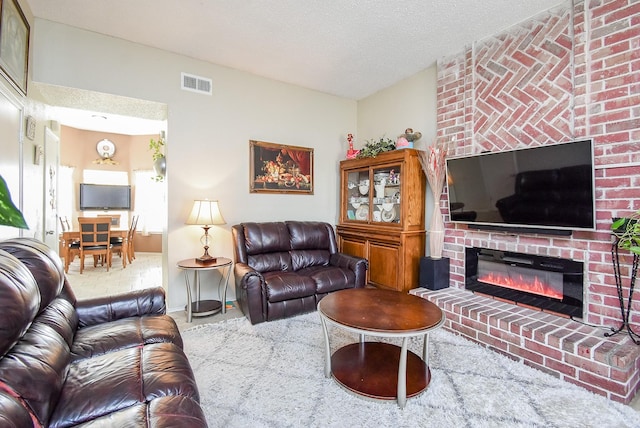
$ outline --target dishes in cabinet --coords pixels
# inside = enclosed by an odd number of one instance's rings
[[[357,209],[355,214],[356,220],[368,220],[369,205],[363,204]]]
[[[368,184],[366,185],[361,184],[360,186],[359,184],[359,191],[361,195],[365,195],[367,194],[369,190],[369,186]]]
[[[397,215],[395,206],[392,206],[390,210],[384,210],[384,208],[381,212],[382,221],[387,222],[392,222],[397,219],[396,218]]]

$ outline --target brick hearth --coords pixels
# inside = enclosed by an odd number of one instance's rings
[[[627,404],[631,401],[640,385],[640,346],[635,345],[624,331],[610,338],[603,336],[606,330],[554,315],[515,305],[454,288],[433,291],[422,288],[412,289],[410,293],[426,299],[440,307],[447,314],[444,328],[525,364],[609,398]]]

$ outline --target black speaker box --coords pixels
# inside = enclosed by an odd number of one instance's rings
[[[450,259],[446,258],[434,259],[430,257],[422,257],[420,261],[419,282],[419,286],[425,288],[432,290],[437,290],[449,287],[449,279]]]

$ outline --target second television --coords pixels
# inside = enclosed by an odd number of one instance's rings
[[[80,211],[91,210],[131,210],[131,185],[105,185],[81,183],[79,195]]]

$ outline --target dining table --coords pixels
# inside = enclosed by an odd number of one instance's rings
[[[60,233],[59,238],[60,243],[59,250],[60,257],[66,261],[69,255],[69,244],[80,240],[80,230],[71,230]],[[125,242],[127,239],[128,229],[114,228],[110,229],[111,238],[122,238]]]

